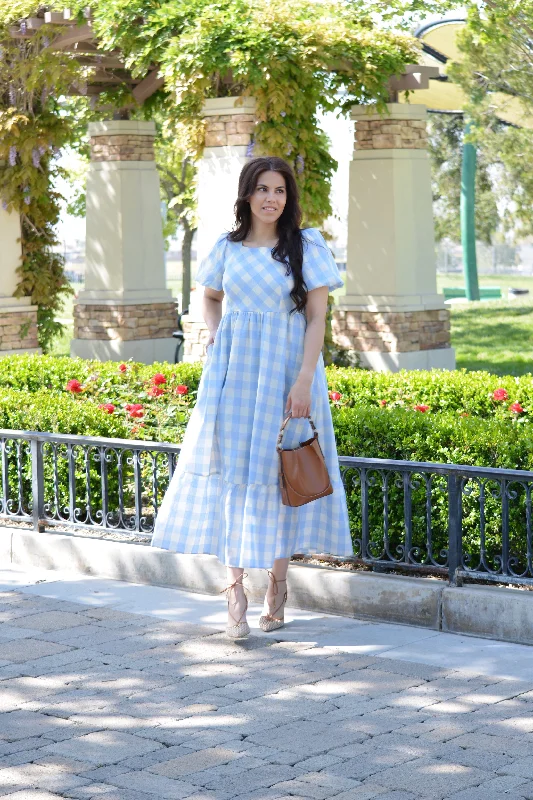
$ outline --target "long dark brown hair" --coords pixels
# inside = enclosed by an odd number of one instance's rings
[[[250,232],[252,221],[249,199],[255,190],[261,173],[269,170],[278,172],[284,176],[286,188],[286,203],[282,213],[277,222],[278,242],[271,251],[273,258],[286,266],[288,275],[292,272],[294,279],[294,287],[290,294],[296,306],[290,312],[304,311],[307,301],[307,289],[303,276],[303,239],[300,225],[302,214],[299,202],[299,194],[293,170],[286,161],[278,157],[254,157],[242,168],[239,178],[237,199],[234,206],[235,216],[234,228],[228,235],[228,239],[235,242],[243,241]]]

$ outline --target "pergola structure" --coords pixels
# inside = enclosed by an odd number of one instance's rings
[[[430,171],[425,132],[426,106],[400,103],[401,91],[427,91],[430,79],[439,77],[438,65],[408,65],[403,75],[389,80],[390,101],[387,115],[377,115],[372,107],[355,106],[351,114],[356,126],[353,158],[350,167],[346,293],[333,311],[333,335],[338,344],[356,349],[368,366],[378,369],[453,367],[455,363],[449,330],[449,312],[437,290]],[[171,335],[176,325],[174,301],[165,285],[164,258],[158,178],[153,155],[154,124],[127,119],[126,108],[109,121],[90,123],[91,160],[87,185],[87,237],[85,290],[79,294],[74,310],[75,332],[71,354],[101,359],[172,360],[173,342]],[[198,169],[198,260],[206,254],[221,231],[231,228],[238,176],[249,155],[256,119],[254,98],[225,97],[205,100],[206,144]],[[88,8],[82,25],[68,12],[47,12],[22,21],[10,34],[26,38],[49,22],[66,28],[49,46],[67,51],[89,70],[85,84],[72,86],[70,92],[95,97],[112,85],[130,85],[135,102],[141,103],[164,84],[155,63],[141,79],[133,78],[122,61],[120,52],[99,52]],[[183,324],[186,336],[184,361],[203,359],[209,334],[200,312],[199,293],[195,292]],[[11,263],[12,278],[17,264]]]
[[[131,90],[135,103],[141,104],[164,84],[164,79],[158,75],[157,65],[153,65],[143,78],[134,78],[122,59],[122,53],[118,50],[101,52],[92,25],[91,9],[87,7],[84,11],[84,24],[79,24],[77,17],[67,8],[62,11],[40,11],[36,16],[23,19],[18,25],[10,27],[10,36],[15,39],[30,39],[43,25],[50,24],[64,27],[65,32],[54,38],[49,45],[50,49],[69,53],[79,64],[95,71],[89,73],[86,81],[82,86],[78,83],[70,87],[69,94],[96,97],[113,86],[127,85]]]

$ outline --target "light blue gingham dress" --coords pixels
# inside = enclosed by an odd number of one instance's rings
[[[296,508],[283,505],[278,480],[277,440],[289,391],[297,377],[303,359],[306,318],[302,312],[288,313],[295,306],[290,294],[294,283],[285,266],[272,258],[270,247],[250,248],[228,240],[224,233],[200,265],[195,280],[202,285],[225,292],[226,304],[213,344],[209,346],[197,394],[197,400],[186,429],[177,465],[156,519],[152,546],[180,553],[213,554],[226,566],[253,568],[271,568],[275,559],[301,554],[324,553],[345,556],[353,554],[345,492],[341,480],[322,353],[319,357],[311,387],[311,417],[315,423],[334,493]],[[323,285],[332,290],[343,285],[333,256],[318,229],[305,229],[303,276],[309,291]],[[290,419],[285,429],[282,446],[290,449],[314,435],[307,417]]]

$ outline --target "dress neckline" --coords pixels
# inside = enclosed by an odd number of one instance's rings
[[[262,250],[266,249],[268,250],[272,250],[275,245],[271,247],[269,246],[258,246],[254,247],[246,246],[241,240],[241,246],[245,249],[258,250]]]

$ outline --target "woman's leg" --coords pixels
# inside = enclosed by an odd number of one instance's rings
[[[245,569],[238,567],[233,567],[227,566],[227,584],[228,586],[237,581],[237,584],[227,592],[228,602],[228,625],[231,626],[237,624],[246,605],[245,593],[242,587],[242,576]],[[246,621],[246,615],[245,613],[240,621],[242,622]]]
[[[278,582],[276,595],[274,582],[270,576],[268,578],[268,585],[265,597],[263,611],[264,615],[271,613],[281,604],[287,585],[286,580],[290,558],[282,558],[274,560],[273,566],[271,571]],[[284,613],[284,605],[275,612],[274,616],[282,618]]]

